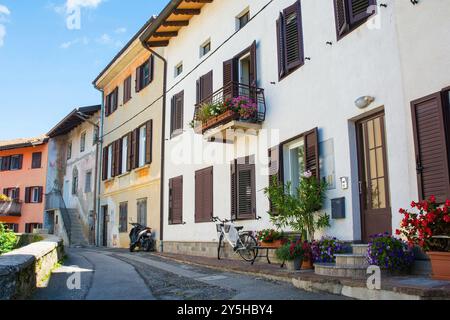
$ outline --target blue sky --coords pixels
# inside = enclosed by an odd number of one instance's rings
[[[47,132],[75,107],[101,103],[101,97],[91,84],[93,80],[123,46],[142,26],[151,16],[159,13],[169,0],[9,0],[0,0],[0,119],[0,140],[5,140],[23,137],[33,137]],[[81,22],[79,30],[77,21]],[[76,12],[80,12],[79,19]]]

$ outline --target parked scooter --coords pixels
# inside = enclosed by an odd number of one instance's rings
[[[145,227],[138,223],[130,223],[133,227],[129,234],[130,240],[130,252],[133,252],[135,249],[137,247],[144,250],[148,252],[154,249],[154,241],[152,232],[150,227]]]

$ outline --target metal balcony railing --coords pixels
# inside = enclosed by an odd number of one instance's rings
[[[195,131],[199,133],[203,133],[208,130],[233,120],[254,123],[261,123],[265,120],[266,112],[266,106],[264,93],[264,89],[250,86],[241,83],[231,82],[218,90],[195,105],[195,109],[193,123]]]
[[[14,200],[10,201],[0,201],[0,216],[15,216],[20,217],[21,215],[22,202],[18,200]]]

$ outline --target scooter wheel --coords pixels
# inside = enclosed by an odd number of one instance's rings
[[[129,252],[134,252],[135,246],[133,245],[131,245],[129,249],[131,251]]]

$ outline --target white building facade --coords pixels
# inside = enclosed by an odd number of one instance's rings
[[[94,244],[95,227],[95,216],[97,184],[97,166],[100,113],[101,105],[83,107],[75,109],[50,131],[48,170],[47,176],[46,201],[47,222],[53,232],[65,238],[66,242],[72,245],[85,244]]]
[[[272,227],[269,214],[270,204],[262,189],[268,186],[269,174],[277,174],[283,182],[296,181],[303,170],[311,170],[329,183],[323,210],[331,216],[331,227],[315,236],[328,235],[350,241],[367,241],[370,235],[380,232],[394,233],[400,222],[399,208],[407,207],[411,201],[434,194],[441,200],[447,197],[449,187],[448,174],[447,140],[444,119],[449,97],[445,90],[450,84],[448,43],[445,32],[450,29],[450,4],[446,1],[420,1],[415,5],[409,1],[341,0],[320,1],[308,0],[230,0],[198,5],[183,1],[172,1],[155,22],[156,27],[145,34],[148,46],[165,46],[165,57],[168,62],[166,131],[164,183],[164,251],[204,254],[219,240],[211,217],[237,218],[237,224],[254,231]],[[225,122],[221,126],[198,133],[189,126],[199,102],[213,103],[216,98],[246,96],[256,101],[262,117],[253,123],[238,120]],[[427,159],[428,149],[422,145],[430,137],[435,148],[442,147],[438,161]],[[419,118],[427,119],[428,111],[434,112],[437,131],[428,131]],[[249,183],[239,182],[241,169],[248,173]],[[219,139],[224,132],[236,133],[223,142]],[[243,202],[234,198],[244,198],[241,188],[248,197]],[[228,80],[242,85],[228,86]],[[175,32],[167,27],[177,25]],[[333,212],[331,202],[338,204]],[[233,197],[233,185],[238,195]],[[424,100],[416,100],[434,94]]]

